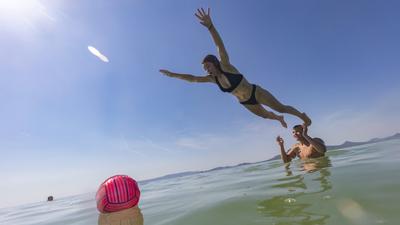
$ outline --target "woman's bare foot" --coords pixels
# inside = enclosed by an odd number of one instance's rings
[[[287,128],[287,125],[285,121],[284,122],[284,117],[282,116],[277,116],[278,118],[277,119],[281,124],[284,128]]]
[[[310,118],[308,117],[306,113],[302,113],[302,118],[301,118],[304,122],[306,126],[310,126],[312,122]]]

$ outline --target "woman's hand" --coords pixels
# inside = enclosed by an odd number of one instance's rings
[[[195,15],[200,21],[200,23],[209,29],[212,27],[212,23],[210,15],[210,8],[208,8],[207,12],[202,8],[198,9],[197,8],[197,13],[195,13]]]
[[[158,71],[165,75],[171,77],[173,77],[173,73],[167,70],[161,69]]]
[[[279,145],[282,146],[284,145],[284,141],[283,138],[282,138],[279,136],[277,136],[276,140]]]

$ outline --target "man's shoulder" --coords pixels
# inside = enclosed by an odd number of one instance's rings
[[[316,137],[312,139],[314,140],[324,145],[325,145],[325,142],[320,138]]]

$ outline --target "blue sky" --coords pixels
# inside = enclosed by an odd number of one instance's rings
[[[314,120],[309,133],[322,138],[329,144],[339,144],[346,140],[361,141],[376,137],[383,137],[399,132],[400,64],[400,33],[398,9],[400,5],[397,1],[348,0],[344,1],[290,0],[272,1],[160,1],[112,1],[20,0],[0,2],[0,99],[1,103],[0,150],[2,207],[43,200],[50,194],[56,197],[95,191],[103,180],[114,174],[127,174],[138,180],[150,178],[181,171],[210,169],[217,166],[265,160],[279,153],[274,139],[278,134],[285,138],[287,147],[294,143],[289,130],[281,128],[278,122],[259,118],[248,112],[234,97],[222,92],[214,84],[195,84],[163,76],[157,71],[162,68],[177,72],[205,75],[200,62],[207,53],[216,54],[216,49],[207,30],[199,24],[194,14],[197,7],[211,7],[212,18],[224,41],[232,62],[249,81],[267,89],[282,102],[306,112]],[[93,46],[109,58],[109,63],[102,62],[88,51],[88,46]],[[300,122],[296,117],[286,115],[290,127]]]

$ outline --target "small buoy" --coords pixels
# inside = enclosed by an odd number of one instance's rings
[[[48,196],[47,201],[53,201],[54,200],[53,196]]]
[[[102,183],[99,188],[96,194],[97,209],[103,213],[115,212],[130,208],[137,205],[139,201],[140,195],[140,191],[136,181],[130,177],[125,175],[117,175],[109,178]]]

